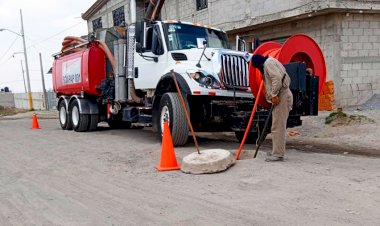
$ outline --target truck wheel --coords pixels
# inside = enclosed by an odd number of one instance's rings
[[[179,95],[176,93],[165,93],[162,97],[160,101],[159,110],[159,114],[158,131],[159,137],[162,137],[163,129],[163,125],[165,121],[168,121],[171,132],[173,142],[174,146],[182,146],[186,144],[188,139],[189,131],[189,126],[186,120],[186,117],[180,102]],[[186,101],[186,105],[189,113],[189,107]]]
[[[94,114],[90,116],[90,121],[88,131],[95,131],[97,128],[99,116],[96,114]]]
[[[255,144],[258,138],[258,133],[254,132],[249,132],[246,139],[245,143],[248,144]],[[239,142],[240,144],[243,139],[245,131],[235,131],[235,135]],[[264,136],[264,140],[265,138],[267,134],[265,134]]]
[[[63,130],[70,130],[72,129],[72,125],[70,116],[71,116],[68,112],[64,101],[61,101],[58,108],[59,112],[59,119],[60,125]]]
[[[88,131],[88,129],[90,125],[90,115],[86,114],[81,114],[79,110],[79,105],[77,100],[74,100],[70,106],[71,118],[73,129],[77,132],[81,132]]]

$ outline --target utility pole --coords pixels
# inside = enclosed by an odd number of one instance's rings
[[[20,60],[22,72],[23,78],[24,87],[25,91],[25,94],[27,94],[27,90],[25,80],[24,72],[22,60]]]
[[[29,110],[34,110],[33,107],[33,103],[31,90],[30,81],[29,71],[27,55],[25,40],[24,29],[23,23],[22,10],[20,9],[21,27],[21,34],[23,41],[24,54],[25,58],[26,72],[27,81],[28,89],[28,96],[29,106]]]
[[[42,59],[41,53],[39,53],[40,64],[41,70],[42,83],[43,91],[44,98],[45,104],[45,110],[49,110],[49,105],[48,101],[47,94],[45,86],[44,74],[43,70]]]

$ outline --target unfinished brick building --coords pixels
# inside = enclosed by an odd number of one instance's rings
[[[215,0],[211,1],[205,0],[167,0],[162,11],[162,19],[171,19],[195,22],[200,22],[220,28],[228,33],[233,46],[236,35],[244,37],[249,45],[252,36],[259,37],[262,41],[275,40],[282,42],[293,34],[302,33],[307,34],[317,41],[324,53],[327,64],[327,79],[334,81],[336,101],[337,105],[341,107],[360,104],[366,101],[375,94],[380,94],[380,14],[380,0],[329,0],[325,1],[305,0]],[[129,0],[98,0],[82,16],[88,23],[89,32],[101,27],[110,27],[122,21],[129,21]],[[138,15],[142,16],[146,1],[137,0],[139,10]]]

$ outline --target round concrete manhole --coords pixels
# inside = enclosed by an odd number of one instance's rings
[[[201,151],[201,155],[195,152],[183,158],[182,162],[181,171],[185,173],[196,174],[202,174],[215,173],[223,171],[227,169],[235,163],[234,157],[229,151],[222,149],[209,149]]]

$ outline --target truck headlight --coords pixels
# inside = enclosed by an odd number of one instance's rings
[[[218,81],[211,75],[206,75],[206,72],[196,71],[189,71],[187,72],[189,76],[189,77],[196,81],[197,82],[202,86],[208,88],[220,89],[220,85]]]
[[[195,80],[200,79],[201,75],[201,73],[197,72],[193,73],[190,73],[190,77],[194,79]]]
[[[199,79],[199,83],[201,83],[207,86],[212,86],[213,84],[213,79],[209,76],[204,76],[200,78]]]

